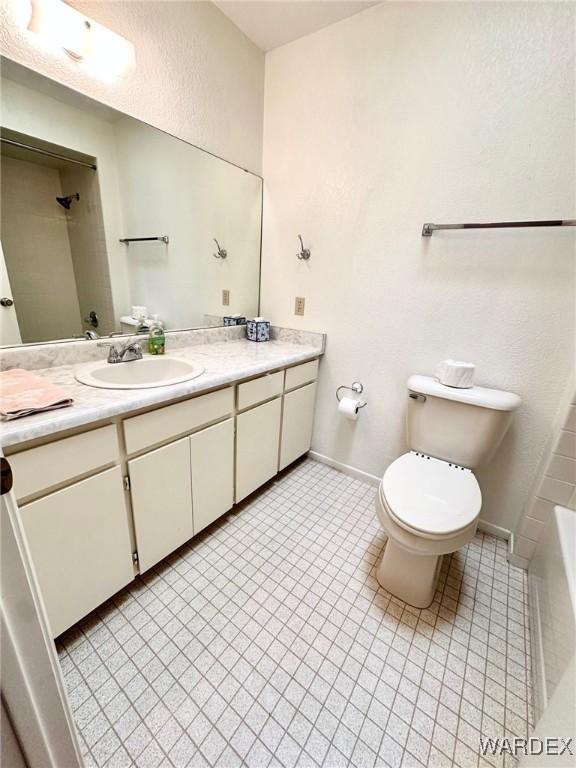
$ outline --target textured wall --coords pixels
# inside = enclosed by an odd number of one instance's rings
[[[15,24],[17,0],[5,0],[0,7],[0,51],[9,58],[137,118],[163,129],[257,173],[261,171],[264,56],[211,2],[138,1],[122,2],[118,0],[69,3],[89,16],[130,40],[135,44],[137,63],[135,70],[124,79],[113,81],[98,80],[85,72],[64,53],[54,54],[41,49],[33,35],[22,30]]]
[[[81,273],[91,276],[79,294],[83,317],[89,304],[98,311],[104,333],[120,329],[119,318],[130,313],[131,305],[146,305],[151,313],[158,313],[170,328],[205,325],[205,314],[221,315],[236,312],[255,315],[258,310],[262,179],[131,118],[117,119],[117,113],[94,114],[92,109],[81,109],[2,77],[0,95],[3,126],[97,158],[101,203],[97,204],[104,226],[91,232],[93,256],[104,255],[105,261],[90,257]],[[170,235],[170,247],[134,243],[127,248],[118,242],[120,237],[154,233]],[[69,190],[80,191],[84,204],[73,207],[71,222],[95,204],[87,190],[82,192],[63,178],[62,182]],[[103,301],[110,279],[103,271],[107,254],[115,311]],[[231,255],[225,261],[213,259],[215,236]],[[230,306],[222,306],[223,288],[230,290]],[[78,253],[70,231],[75,262]],[[89,232],[80,228],[79,235]],[[92,216],[94,226],[98,216]]]
[[[62,195],[62,182],[59,170],[45,165],[4,156],[1,163],[1,221],[2,243],[22,339],[24,343],[45,341],[57,338],[66,338],[82,333],[81,313],[77,294],[66,212],[57,203],[55,198]]]
[[[34,137],[39,137],[60,146],[97,158],[100,193],[112,292],[116,318],[126,313],[130,305],[127,270],[129,255],[118,239],[125,236],[121,206],[119,202],[120,186],[113,125],[90,112],[62,102],[46,94],[2,77],[0,92],[0,101],[3,126]]]
[[[145,305],[151,314],[158,313],[168,329],[197,327],[206,324],[205,315],[222,315],[236,312],[253,316],[258,313],[262,182],[260,178],[128,118],[124,118],[115,125],[116,145],[121,205],[126,233],[151,232],[170,235],[170,246],[131,243],[127,265],[130,305]],[[229,257],[223,260],[212,258],[216,247],[213,237],[228,251]],[[222,289],[230,290],[230,306],[222,305]]]
[[[83,329],[92,328],[86,319],[92,311],[96,311],[99,322],[97,332],[101,335],[111,333],[120,327],[114,312],[110,273],[106,244],[99,180],[97,173],[89,169],[64,163],[60,171],[62,186],[68,194],[78,193],[81,199],[73,204],[67,215],[68,229],[76,287]]]
[[[574,8],[565,4],[479,3],[386,3],[267,54],[264,147],[265,204],[264,213],[263,313],[279,324],[327,331],[328,344],[321,375],[313,449],[336,460],[378,475],[405,449],[403,426],[408,374],[432,372],[436,361],[452,356],[477,363],[477,383],[518,392],[524,402],[494,462],[478,472],[484,495],[483,519],[511,529],[523,507],[573,363],[574,235],[572,230],[514,230],[435,234],[430,240],[419,237],[422,223],[567,217],[574,216]],[[355,425],[336,416],[335,388],[356,379],[363,381],[368,405]],[[298,232],[313,251],[310,262],[296,261]],[[293,317],[294,296],[306,296],[306,317]]]

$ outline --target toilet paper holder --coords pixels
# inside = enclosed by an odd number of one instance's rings
[[[363,392],[363,386],[360,382],[354,381],[351,386],[342,385],[337,388],[336,393],[336,398],[339,403],[341,399],[340,391],[344,389],[360,394]],[[367,402],[361,399],[358,403],[358,408],[362,408],[366,406]]]

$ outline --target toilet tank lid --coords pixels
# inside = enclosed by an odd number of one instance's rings
[[[515,411],[521,403],[521,398],[515,393],[475,386],[466,389],[447,386],[442,384],[436,379],[428,376],[418,375],[412,375],[408,380],[408,389],[416,393],[443,398],[471,405],[503,411]]]

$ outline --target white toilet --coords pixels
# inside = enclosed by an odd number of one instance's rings
[[[446,386],[428,376],[414,375],[408,379],[407,440],[411,450],[398,458],[387,469],[380,484],[376,504],[377,516],[388,538],[376,575],[380,585],[402,600],[418,608],[425,608],[432,602],[443,555],[453,552],[469,542],[475,534],[482,503],[480,487],[472,470],[490,459],[499,446],[521,401],[517,395],[502,391],[478,387],[463,389]]]

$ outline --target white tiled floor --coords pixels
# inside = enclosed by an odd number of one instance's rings
[[[384,541],[373,511],[375,488],[306,459],[132,585],[59,640],[58,648],[88,765],[153,767],[162,766],[184,767],[347,766],[479,766],[479,736],[526,736],[530,715],[529,658],[525,573],[506,564],[506,542],[479,533],[468,547],[445,559],[435,603],[427,610],[416,610],[393,598],[376,584],[375,569]]]

